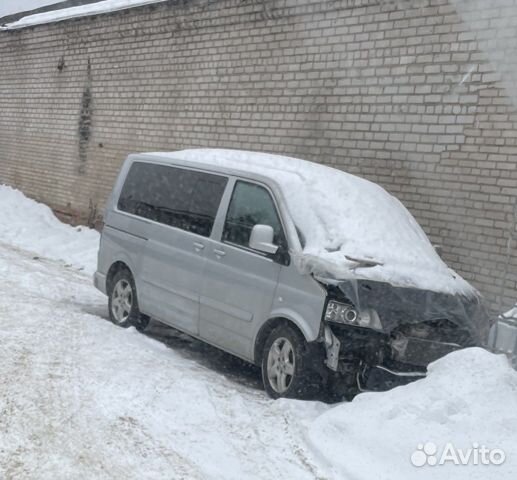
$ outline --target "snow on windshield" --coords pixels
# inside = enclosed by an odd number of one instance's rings
[[[362,278],[388,282],[396,286],[420,288],[451,293],[473,294],[474,289],[442,261],[421,228],[402,203],[376,184],[345,172],[318,164],[298,159],[260,153],[231,150],[188,150],[167,154],[183,160],[214,164],[228,168],[244,169],[273,179],[281,188],[294,223],[301,232],[305,241],[303,252],[294,255],[295,260],[302,270],[337,279]]]

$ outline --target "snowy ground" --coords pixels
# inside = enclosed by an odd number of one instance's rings
[[[163,340],[155,340],[137,333],[116,328],[106,320],[105,298],[94,290],[88,277],[47,260],[33,260],[33,256],[5,245],[0,245],[0,313],[2,320],[0,327],[0,433],[0,477],[51,479],[59,472],[61,478],[297,478],[315,478],[320,471],[308,456],[302,443],[295,406],[268,400],[259,388],[257,371],[246,372],[240,377],[235,374],[243,365],[216,351],[176,335],[166,335]],[[302,409],[311,419],[326,407],[318,404],[301,404]],[[157,328],[153,336],[159,337],[163,329]],[[229,377],[224,374],[224,368],[232,369]]]
[[[455,353],[434,364],[427,379],[383,394],[362,394],[352,402],[331,406],[318,402],[270,401],[261,389],[259,372],[243,362],[160,325],[153,325],[149,336],[118,328],[107,321],[106,298],[93,288],[88,274],[94,267],[84,252],[95,248],[95,232],[69,230],[50,217],[38,223],[46,208],[26,200],[23,214],[6,216],[22,200],[9,189],[0,188],[0,479],[51,479],[60,478],[109,479],[387,479],[463,479],[504,480],[517,478],[517,375],[503,358],[475,349]],[[454,465],[414,467],[409,460],[419,443],[434,442],[440,451],[448,441],[464,450],[476,443],[504,450],[506,458],[504,465]],[[50,248],[46,235],[53,235],[55,248]]]

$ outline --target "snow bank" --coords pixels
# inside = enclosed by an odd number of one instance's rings
[[[96,3],[57,10],[26,16],[15,22],[6,25],[1,29],[16,29],[41,24],[61,21],[74,18],[111,12],[154,3],[159,3],[166,0],[104,0]]]
[[[356,480],[430,479],[481,480],[493,479],[502,480],[517,479],[517,372],[512,370],[506,358],[489,353],[481,349],[474,348],[453,353],[430,365],[428,378],[385,393],[369,393],[360,395],[352,402],[331,409],[316,419],[309,428],[308,438],[316,454],[326,462],[337,478],[348,478]],[[468,465],[455,465],[449,462],[442,465],[416,467],[411,462],[411,458],[418,446],[430,442],[434,443],[437,448],[436,457],[438,461],[448,442],[467,453],[469,448],[485,446],[490,449],[502,449],[507,457],[503,465],[474,465],[474,453]],[[419,452],[412,457],[418,461],[421,456]]]
[[[38,255],[67,263],[90,274],[95,271],[99,241],[99,232],[85,227],[74,227],[64,224],[57,219],[49,207],[27,198],[19,191],[7,186],[0,185],[0,242],[8,244],[31,251]]]
[[[352,278],[362,278],[388,282],[399,287],[413,287],[450,293],[474,294],[475,290],[443,262],[416,221],[400,201],[376,184],[345,172],[319,164],[298,159],[261,153],[232,150],[198,149],[167,153],[155,153],[151,155],[172,157],[192,162],[207,163],[257,173],[276,181],[282,189],[288,208],[296,226],[303,234],[305,242],[302,256],[295,255],[295,260],[303,270],[339,279]],[[349,259],[358,259],[379,262],[377,266],[358,269],[359,263]]]

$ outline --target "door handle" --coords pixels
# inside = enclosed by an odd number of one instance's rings
[[[194,249],[198,252],[199,252],[205,248],[205,245],[199,242],[194,242],[193,245],[194,245]]]
[[[214,249],[213,251],[216,256],[220,258],[226,255],[226,252],[223,250],[218,249]]]

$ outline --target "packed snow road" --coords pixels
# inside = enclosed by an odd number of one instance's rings
[[[125,478],[189,478],[293,478],[325,478],[300,439],[301,420],[313,418],[326,407],[317,403],[270,401],[259,387],[258,371],[240,373],[245,364],[215,350],[161,328],[154,328],[151,334],[160,340],[115,327],[106,320],[106,299],[94,290],[88,276],[1,243],[0,248],[0,340],[0,478]],[[231,379],[221,371],[228,367]]]
[[[384,393],[359,395],[353,402],[331,406],[320,403],[269,399],[262,390],[259,371],[241,361],[156,323],[146,335],[116,327],[107,320],[107,299],[91,286],[98,243],[97,232],[61,224],[47,207],[26,198],[21,193],[0,184],[0,480],[125,479],[214,479],[444,480],[515,480],[517,473],[517,375],[506,359],[477,348],[456,352],[432,364],[426,379]],[[486,465],[475,462],[481,447],[504,453],[503,463]],[[466,464],[454,463],[454,454],[467,459]]]

